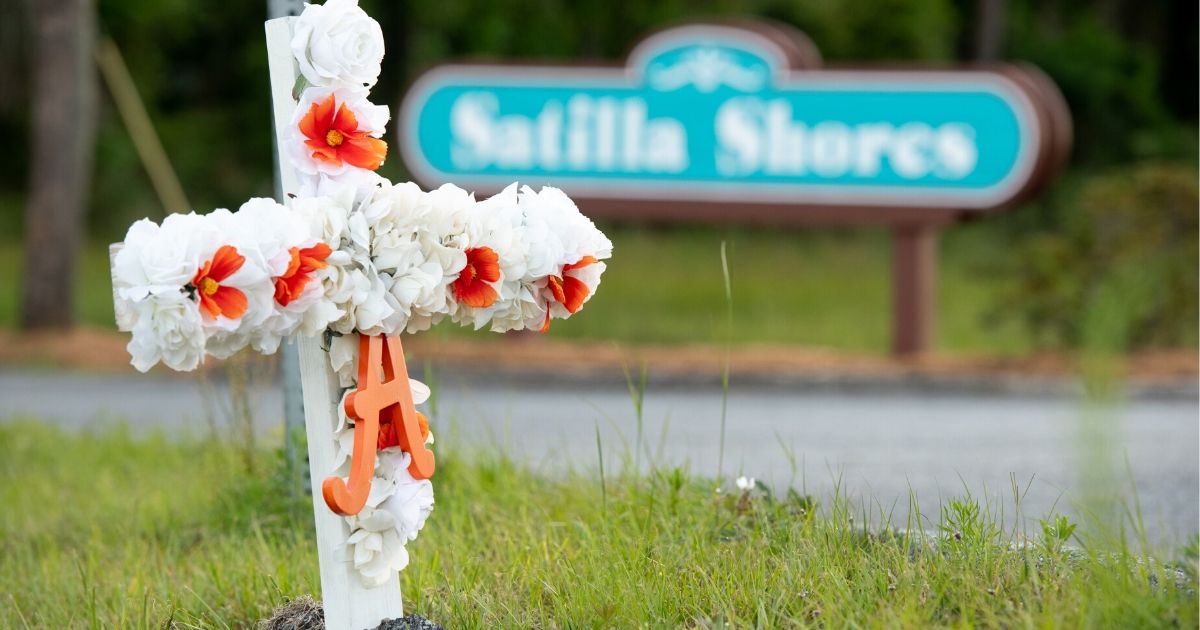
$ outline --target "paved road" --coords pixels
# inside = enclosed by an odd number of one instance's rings
[[[724,472],[752,475],[779,485],[802,485],[812,494],[828,493],[836,481],[861,502],[881,505],[903,524],[910,489],[915,491],[924,514],[934,515],[940,500],[965,493],[988,497],[1012,519],[1011,477],[1029,487],[1021,511],[1039,517],[1056,504],[1070,513],[1086,488],[1100,483],[1129,503],[1134,486],[1153,540],[1170,544],[1195,534],[1200,516],[1200,424],[1196,399],[1135,400],[1109,411],[1089,412],[1071,398],[828,392],[735,387],[728,401]],[[440,385],[440,406],[433,422],[442,448],[501,448],[541,469],[595,469],[597,426],[609,470],[632,451],[637,429],[631,399],[627,390],[608,384],[586,387],[530,382],[489,384],[472,377],[470,381],[447,379]],[[204,386],[189,378],[67,375],[0,371],[0,419],[31,417],[77,429],[123,420],[133,426],[196,433],[206,431],[208,417],[222,423],[227,390],[222,385]],[[645,448],[660,465],[687,465],[692,472],[714,475],[718,470],[721,391],[707,388],[651,387],[646,396],[643,431]],[[1082,438],[1107,435],[1120,469],[1114,480],[1084,473]],[[278,387],[268,384],[254,390],[255,421],[262,432],[278,435],[281,402]]]

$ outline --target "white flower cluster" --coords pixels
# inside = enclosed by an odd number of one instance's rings
[[[377,81],[384,52],[383,36],[379,24],[358,6],[358,0],[328,0],[323,4],[309,4],[295,22],[290,45],[305,84],[289,127],[288,154],[300,180],[300,196],[312,195],[325,182],[332,181],[354,185],[369,185],[373,175],[386,158],[387,146],[381,138],[390,116],[388,107],[370,103],[368,91]]]
[[[443,319],[498,332],[528,328],[544,330],[551,318],[565,318],[577,311],[594,294],[612,249],[611,243],[560,190],[547,187],[538,192],[513,185],[489,199],[477,202],[470,193],[448,184],[427,193],[413,183],[394,184],[380,178],[363,196],[362,190],[344,186],[315,197],[301,197],[292,202],[295,211],[309,221],[311,231],[335,250],[333,272],[325,276],[326,294],[343,315],[329,326],[335,333],[372,335],[422,332]]]
[[[132,338],[128,345],[134,367],[144,372],[160,361],[174,370],[194,370],[208,353],[222,359],[247,346],[268,354],[276,350],[282,338],[295,333],[318,334],[341,314],[325,296],[322,279],[332,271],[326,261],[332,251],[309,235],[306,223],[273,199],[250,199],[235,213],[221,208],[207,215],[170,215],[159,225],[146,218],[133,224],[113,262],[114,295],[118,312],[128,313]]]
[[[245,347],[272,354],[285,336],[332,333],[328,356],[344,389],[356,386],[359,336],[420,332],[445,319],[498,332],[531,328],[545,332],[553,321],[576,313],[597,290],[612,244],[560,189],[547,187],[537,191],[514,184],[485,201],[451,184],[426,192],[413,183],[394,184],[374,173],[385,160],[387,146],[381,139],[389,110],[367,101],[367,91],[377,80],[384,48],[379,25],[351,0],[328,0],[322,5],[309,5],[295,23],[291,47],[306,83],[290,126],[287,154],[301,181],[289,209],[269,199],[251,199],[236,212],[219,209],[207,215],[171,215],[159,225],[145,219],[132,225],[112,267],[117,310],[133,332],[129,347],[134,367],[145,372],[159,361],[176,370],[194,370],[207,354],[224,358]],[[349,559],[367,585],[381,584],[408,564],[405,544],[416,537],[433,507],[432,485],[409,474],[410,455],[402,451],[392,423],[380,433],[376,467],[365,509],[347,518]],[[336,469],[341,472],[353,444],[354,429],[342,403]],[[429,389],[414,380],[410,385],[417,405],[429,397]],[[424,416],[419,418],[427,443],[433,442]]]

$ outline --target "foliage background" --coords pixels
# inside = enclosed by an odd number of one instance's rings
[[[1186,289],[1165,317],[1152,320],[1153,330],[1132,336],[1138,344],[1186,344],[1195,340],[1196,302],[1195,236],[1197,136],[1197,4],[1182,0],[1009,0],[1003,57],[1042,67],[1061,87],[1075,119],[1075,148],[1069,170],[1050,194],[1018,210],[987,219],[987,231],[1008,245],[978,273],[1014,278],[1019,288],[996,306],[997,319],[1019,319],[1049,345],[1074,343],[1076,312],[1061,306],[1086,304],[1096,276],[1107,276],[1111,265],[1080,223],[1107,220],[1109,198],[1095,191],[1123,191],[1121,203],[1142,217],[1120,222],[1129,239],[1159,251],[1168,277],[1148,300],[1171,301],[1162,291]],[[730,15],[761,15],[791,24],[809,34],[829,63],[901,61],[947,64],[971,60],[975,46],[978,3],[973,0],[647,0],[361,0],[362,6],[382,23],[388,49],[383,75],[372,95],[396,110],[404,87],[425,68],[453,57],[619,60],[643,33],[673,21]],[[186,0],[98,0],[99,29],[120,46],[192,204],[201,210],[272,192],[266,56],[261,30],[266,2],[199,3]],[[27,0],[0,0],[0,137],[8,140],[8,150],[0,152],[0,235],[20,235],[27,180],[29,103]],[[88,221],[93,240],[116,240],[131,221],[163,214],[119,117],[103,88],[96,163]],[[1192,226],[1187,238],[1165,238],[1162,224]],[[401,161],[393,158],[383,169],[388,178],[405,178]],[[1158,179],[1127,175],[1156,168]],[[1044,278],[1047,268],[1068,279]],[[1177,200],[1165,206],[1148,205],[1165,198]],[[1055,266],[1066,259],[1083,267]]]

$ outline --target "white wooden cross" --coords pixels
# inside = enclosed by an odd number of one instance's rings
[[[467,191],[448,185],[419,196],[460,231],[444,235],[431,226],[410,244],[436,249],[428,261],[451,251],[441,277],[424,272],[435,298],[445,290],[446,307],[417,314],[425,320],[389,323],[382,329],[371,320],[386,303],[345,302],[331,311],[348,316],[361,306],[368,314],[329,328],[344,335],[335,340],[336,353],[327,352],[318,333],[331,323],[320,319],[303,328],[284,307],[316,308],[335,300],[322,290],[308,294],[330,302],[294,302],[314,271],[374,253],[331,248],[362,248],[360,239],[334,234],[305,247],[294,229],[323,209],[307,205],[324,197],[293,199],[302,187],[288,148],[298,130],[322,151],[348,144],[346,163],[366,171],[379,167],[387,147],[374,134],[382,134],[382,123],[349,129],[315,130],[333,122],[334,96],[328,95],[296,123],[298,65],[312,60],[298,57],[292,41],[310,38],[313,24],[328,26],[325,5],[310,5],[301,16],[270,19],[265,27],[272,94],[279,203],[252,198],[235,213],[220,209],[209,215],[170,215],[160,226],[149,220],[134,223],[122,244],[114,246],[113,283],[118,329],[133,332],[129,346],[134,366],[143,371],[160,362],[176,370],[194,370],[206,355],[227,356],[247,346],[272,353],[282,337],[304,330],[296,342],[300,385],[287,381],[289,419],[296,413],[292,391],[301,390],[325,621],[330,629],[360,630],[403,615],[398,573],[408,558],[402,545],[416,536],[433,506],[430,479],[436,465],[426,419],[417,412],[399,335],[404,330],[422,330],[442,318],[497,331],[549,328],[550,322],[578,312],[598,285],[613,245],[560,189],[510,186],[492,198],[477,202]],[[340,32],[375,38],[361,45],[309,45],[308,50],[362,50],[367,72],[379,70],[370,57],[383,51],[378,26],[352,2],[342,4],[362,28]],[[414,183],[395,186],[380,179],[381,202],[419,222],[422,215],[389,192],[416,190]],[[358,378],[334,372],[348,367],[332,355],[344,356],[350,332],[358,336]],[[399,269],[333,267],[331,273],[353,273],[373,284]],[[343,438],[353,437],[348,480],[336,473],[346,457]],[[335,80],[370,83],[352,66]],[[413,490],[398,506],[394,501],[401,483]],[[402,228],[384,226],[376,236],[391,237]],[[190,248],[214,248],[206,261]],[[270,240],[277,225],[286,245]],[[342,431],[341,404],[352,427]],[[344,228],[368,216],[364,212],[346,220]],[[343,402],[341,384],[356,383]],[[260,259],[242,268],[248,259],[239,248]],[[370,489],[378,478],[385,482],[373,496]],[[385,108],[364,105],[376,115]],[[230,322],[237,328],[213,330]]]
[[[341,399],[341,387],[319,337],[297,337],[298,357],[308,456],[325,625],[329,630],[358,630],[375,628],[382,620],[403,617],[403,610],[398,573],[392,573],[382,585],[367,587],[359,578],[347,553],[346,542],[350,532],[346,520],[332,510],[322,496],[322,488],[331,471],[337,468],[335,456],[335,431],[339,421],[337,406]],[[277,187],[280,203],[289,204],[288,192],[298,190],[298,179],[284,146],[287,128],[296,106],[292,93],[298,73],[290,43],[295,16],[270,19],[265,23],[277,156]],[[118,298],[114,272],[114,306],[118,330],[129,332],[133,328],[134,318],[125,301]],[[122,245],[110,245],[110,260],[114,260]]]
[[[318,337],[297,338],[309,461],[309,465],[325,621],[328,630],[359,630],[376,627],[383,619],[402,617],[403,613],[398,573],[394,573],[386,583],[374,588],[364,587],[346,556],[345,545],[349,532],[345,519],[335,513],[320,499],[324,480],[335,467],[335,447],[334,432],[338,422],[337,406],[340,401],[340,386]],[[289,161],[284,143],[296,103],[292,95],[298,72],[290,44],[293,24],[296,18],[286,17],[268,20],[265,26],[276,140],[279,188],[283,191],[296,191],[298,186],[296,173]],[[278,201],[288,204],[286,194]]]

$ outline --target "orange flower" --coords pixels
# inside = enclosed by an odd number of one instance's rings
[[[497,253],[488,246],[466,249],[467,263],[453,284],[455,295],[458,301],[475,308],[486,308],[494,304],[498,297],[497,291],[487,283],[499,281],[500,277],[500,270]]]
[[[225,245],[218,249],[211,260],[206,261],[196,273],[191,283],[200,302],[200,306],[213,318],[223,315],[231,319],[241,318],[247,308],[247,298],[242,291],[233,287],[219,284],[240,269],[246,260],[233,246]]]
[[[399,434],[395,422],[380,423],[377,441],[377,450],[400,445]],[[428,421],[425,415],[418,411],[416,414],[421,435],[423,440],[428,438],[430,431]]]
[[[327,267],[326,260],[332,252],[330,247],[324,243],[319,243],[311,247],[303,248],[293,247],[289,249],[291,257],[287,270],[280,276],[275,279],[275,299],[280,305],[285,306],[299,297],[312,277],[312,272]]]
[[[568,273],[574,270],[579,269],[599,261],[591,256],[584,256],[579,261],[564,266],[559,276],[550,276],[547,281],[555,301],[564,306],[569,313],[574,314],[581,308],[589,294],[589,289],[583,281]],[[544,333],[549,330],[551,317],[550,310],[550,302],[547,300],[546,316],[540,331]]]
[[[306,138],[305,143],[312,151],[312,159],[338,166],[347,163],[363,169],[376,170],[382,165],[387,153],[387,144],[381,139],[370,137],[366,131],[359,131],[357,118],[345,104],[337,104],[332,94],[324,100],[314,103],[299,124],[299,129]]]

